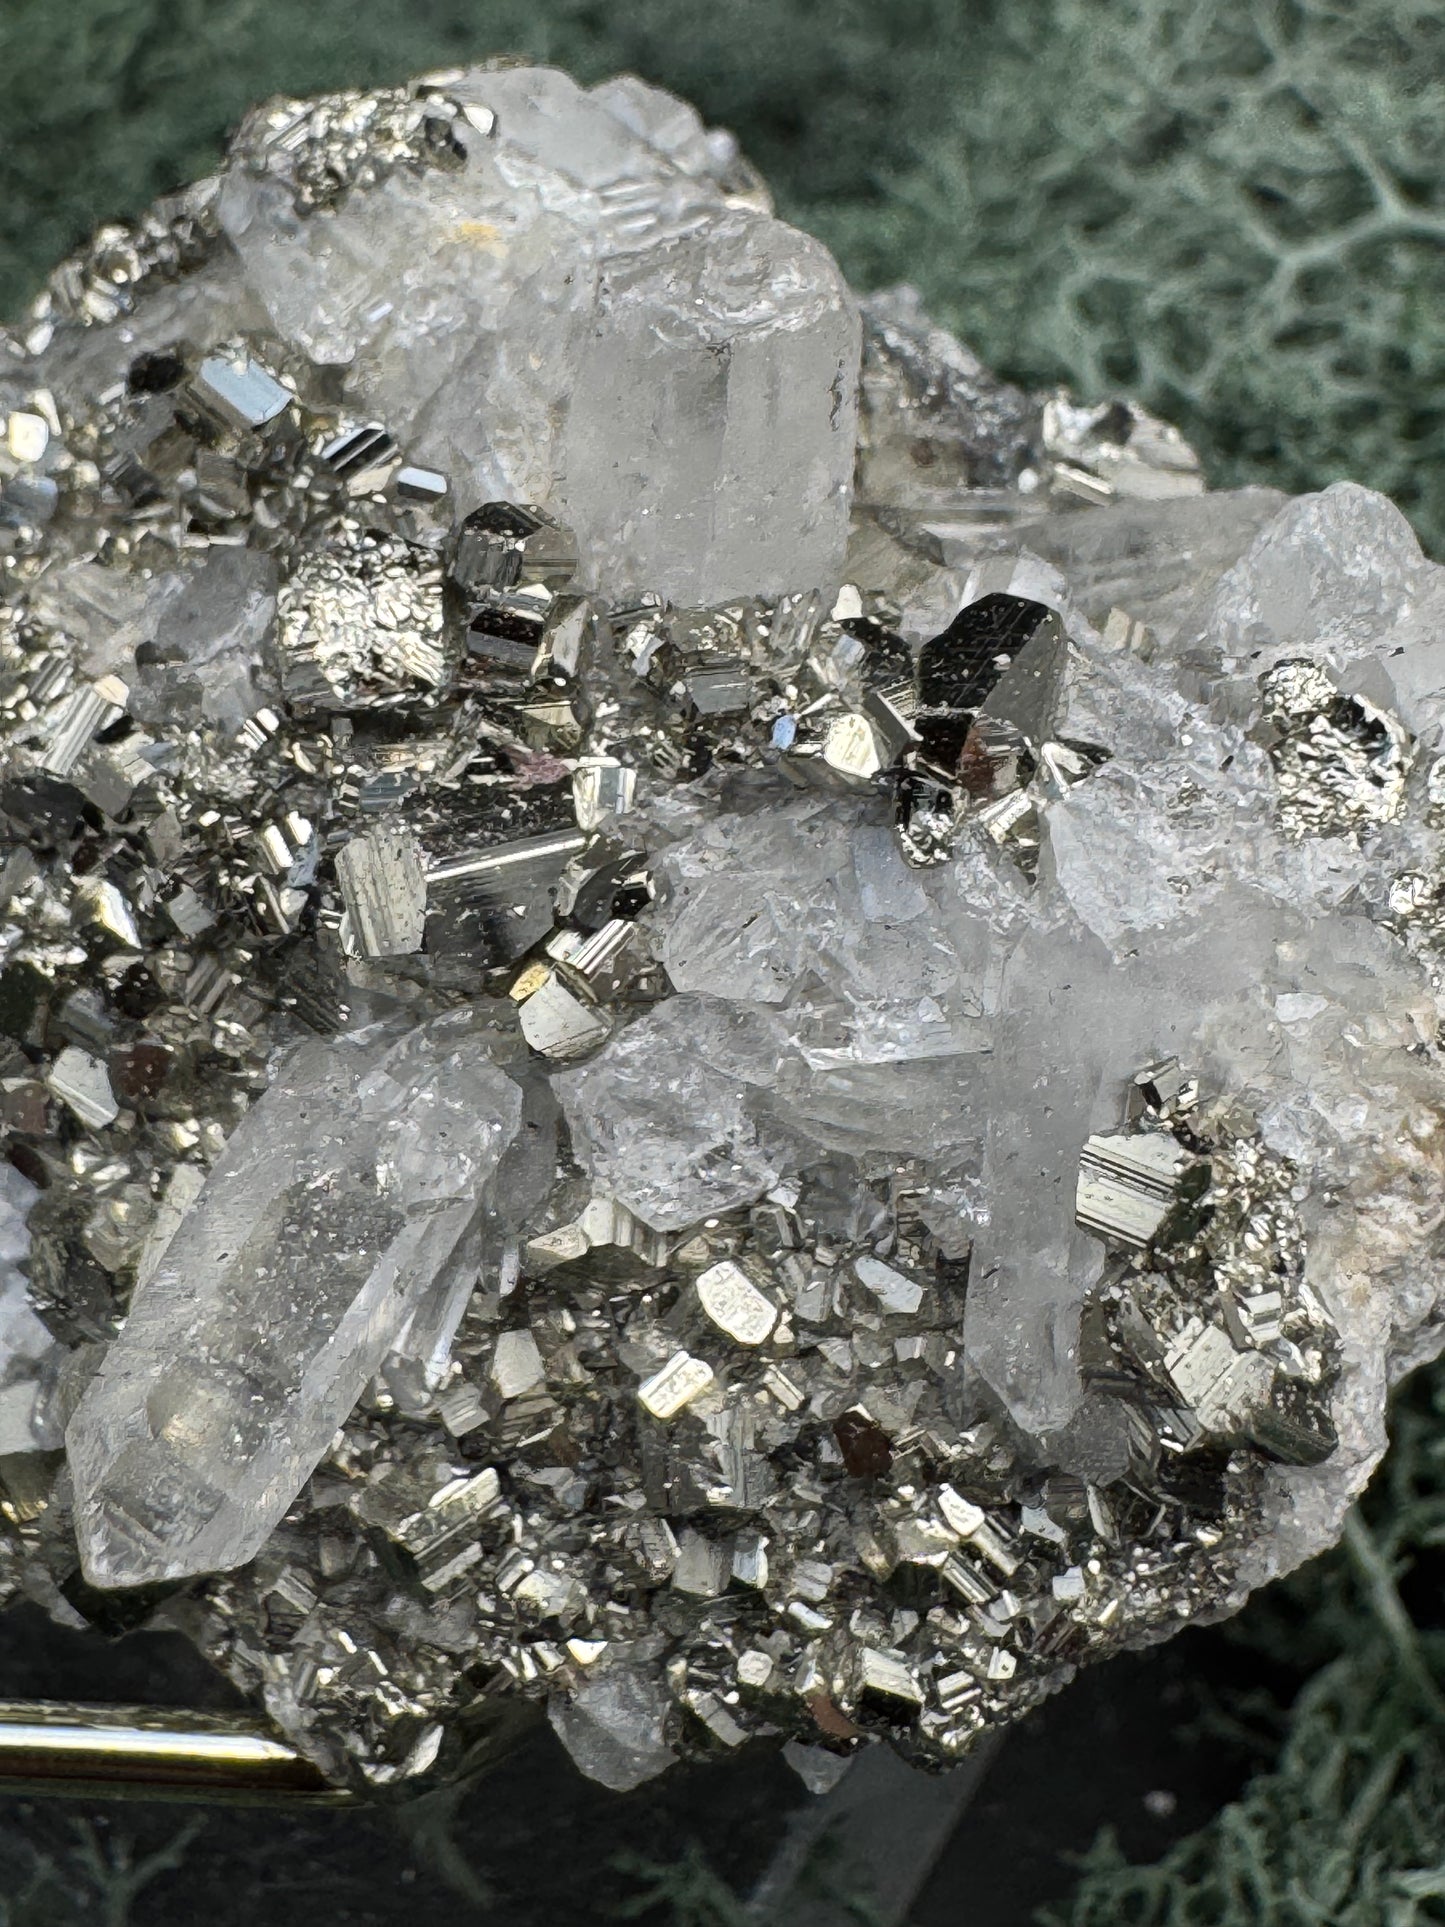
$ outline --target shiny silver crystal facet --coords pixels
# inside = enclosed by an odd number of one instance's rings
[[[212,356],[203,361],[192,385],[196,400],[234,429],[258,429],[277,419],[295,399],[294,394],[252,358],[239,363],[220,356]]]

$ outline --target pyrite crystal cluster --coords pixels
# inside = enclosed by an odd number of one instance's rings
[[[731,139],[631,78],[586,91],[549,70],[434,75],[402,91],[270,103],[243,124],[222,171],[66,263],[0,357],[0,810],[3,1586],[74,1622],[183,1628],[335,1781],[384,1786],[446,1764],[499,1699],[541,1699],[582,1768],[616,1786],[764,1733],[843,1753],[873,1737],[945,1765],[1101,1654],[1234,1607],[1252,1586],[1329,1542],[1380,1450],[1387,1382],[1439,1344],[1444,582],[1388,502],[1347,484],[1310,497],[1206,493],[1188,447],[1137,409],[1027,396],[996,382],[901,289],[857,304],[822,247],[780,223]]]

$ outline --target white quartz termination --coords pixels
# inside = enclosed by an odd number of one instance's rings
[[[354,1039],[309,1041],[283,1062],[271,1087],[239,1125],[77,1408],[66,1435],[83,1569],[91,1584],[131,1587],[236,1567],[254,1556],[299,1491],[427,1289],[475,1220],[498,1162],[519,1127],[522,1092],[488,1057],[485,1037],[460,1013],[405,1033],[370,1031]]]
[[[251,294],[279,335],[319,363],[345,366],[348,406],[406,430],[409,455],[447,472],[464,504],[497,497],[543,504],[577,533],[584,577],[615,589],[654,589],[683,604],[835,583],[843,557],[854,454],[859,325],[855,303],[827,249],[729,190],[714,174],[717,147],[689,106],[626,77],[588,92],[554,69],[474,70],[445,88],[472,116],[456,125],[468,151],[461,169],[402,170],[311,218],[297,218],[287,185],[231,162],[219,208]]]

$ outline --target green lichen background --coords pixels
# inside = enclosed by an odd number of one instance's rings
[[[588,79],[629,68],[695,99],[709,119],[732,126],[774,185],[783,213],[827,240],[859,287],[912,279],[937,313],[1003,373],[1031,383],[1066,381],[1086,397],[1123,389],[1184,428],[1218,485],[1265,480],[1298,491],[1350,476],[1392,494],[1434,554],[1445,555],[1445,12],[1442,0],[60,0],[0,0],[0,314],[15,315],[53,262],[102,219],[120,218],[215,163],[228,125],[257,97],[395,80],[415,71],[504,52],[555,62]],[[1216,1821],[1151,1867],[1131,1866],[1106,1837],[1087,1858],[1061,1927],[1417,1927],[1445,1920],[1445,1682],[1440,1583],[1445,1570],[1445,1373],[1419,1379],[1398,1408],[1392,1457],[1339,1552],[1251,1606],[1231,1634],[1272,1658],[1278,1689],[1267,1703],[1219,1715],[1252,1721],[1260,1768]],[[727,1897],[697,1898],[675,1917],[727,1920]]]

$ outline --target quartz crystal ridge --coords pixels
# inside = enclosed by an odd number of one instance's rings
[[[942,1766],[1104,1654],[1235,1607],[1252,1587],[1329,1544],[1381,1450],[1387,1386],[1437,1347],[1445,582],[1392,506],[1365,490],[1209,492],[1184,441],[1130,404],[1028,394],[997,381],[902,288],[854,301],[822,248],[778,223],[737,146],[679,102],[626,76],[588,91],[547,70],[502,67],[257,109],[220,172],[68,261],[0,354],[0,1177],[0,1592],[99,1622],[184,1630],[336,1783],[375,1788],[459,1767],[488,1722],[542,1704],[582,1769],[616,1787],[770,1734],[807,1770],[877,1739]]]
[[[258,1552],[481,1209],[499,1161],[519,1122],[522,1096],[463,1017],[445,1016],[402,1036],[304,1042],[278,1067],[274,1081],[238,1126],[148,1282],[135,1293],[122,1331],[81,1399],[66,1434],[82,1565],[91,1585],[121,1587],[181,1578],[243,1563]]]
[[[368,191],[341,194],[319,220],[298,220],[291,109],[261,110],[243,126],[217,192],[216,215],[247,290],[273,329],[323,369],[343,370],[342,397],[354,410],[409,424],[408,453],[446,472],[462,498],[550,502],[580,542],[584,578],[704,603],[736,594],[819,587],[837,574],[846,533],[859,336],[856,307],[825,249],[772,217],[756,185],[699,126],[659,125],[650,95],[625,81],[585,92],[559,72],[523,69],[466,73],[438,92],[428,165],[402,163]]]

